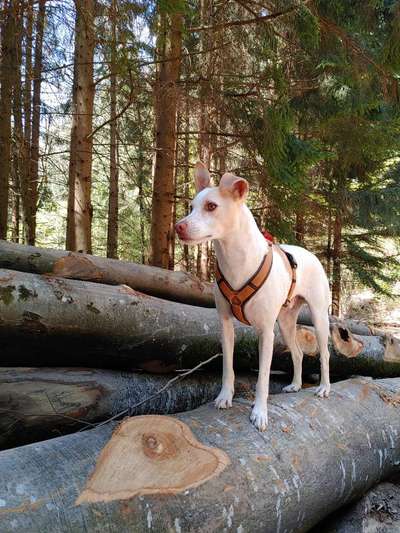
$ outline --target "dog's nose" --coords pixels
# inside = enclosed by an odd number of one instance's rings
[[[179,222],[175,225],[175,229],[177,233],[179,236],[183,236],[185,234],[187,227],[187,223],[185,222]]]

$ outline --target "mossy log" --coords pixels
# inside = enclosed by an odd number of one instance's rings
[[[0,366],[81,366],[141,369],[153,372],[163,372],[190,368],[221,351],[219,322],[216,310],[170,302],[139,293],[125,286],[112,286],[89,282],[44,276],[0,269]],[[345,328],[335,326],[332,331],[331,356],[331,370],[341,375],[365,374],[377,377],[400,375],[400,341],[389,336],[356,336]],[[252,328],[235,321],[235,365],[238,370],[258,368],[258,339]],[[313,329],[299,325],[297,339],[306,355],[304,363],[305,372],[315,372],[319,369],[318,348]],[[273,368],[291,372],[291,358],[277,326],[275,330]]]
[[[130,262],[54,249],[41,248],[23,245],[0,240],[0,268],[9,269],[39,274],[51,274],[55,276],[114,285],[126,285],[141,292],[168,300],[204,307],[215,307],[214,293],[211,283],[202,282],[197,278],[186,272],[177,272]],[[355,334],[362,335],[369,335],[374,334],[374,330],[364,323],[356,320],[346,320],[343,325]],[[311,314],[308,306],[303,306],[299,315],[298,323],[309,326],[313,325]],[[331,316],[331,325],[338,325],[337,317]]]
[[[359,497],[379,481],[399,470],[400,458],[400,379],[373,380],[353,379],[333,385],[330,399],[317,399],[311,390],[302,391],[296,395],[278,395],[269,401],[269,427],[266,433],[260,434],[249,422],[250,402],[236,400],[232,409],[218,412],[209,404],[192,411],[168,417],[154,415],[129,418],[117,427],[113,424],[28,446],[0,452],[0,508],[2,531],[53,533],[91,531],[139,532],[194,531],[210,533],[220,531],[298,533],[307,531],[330,513]]]
[[[79,368],[0,368],[0,449],[9,448],[60,436],[85,428],[128,410],[129,415],[154,414],[167,414],[191,410],[215,399],[219,392],[221,384],[221,376],[217,373],[208,373],[198,372],[175,382],[167,389],[154,397],[153,396],[177,375],[156,375],[99,369]],[[236,375],[236,396],[251,398],[255,387],[256,373]],[[288,384],[287,376],[271,376],[270,391],[274,394],[282,391],[283,386]]]

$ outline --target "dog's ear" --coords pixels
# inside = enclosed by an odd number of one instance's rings
[[[243,178],[241,178],[230,173],[225,173],[222,177],[219,184],[219,188],[222,194],[228,194],[233,195],[234,199],[243,201],[246,199],[249,189],[249,185],[247,181]]]
[[[195,170],[194,175],[196,192],[198,193],[204,189],[210,186],[211,180],[209,172],[206,166],[202,162],[198,161],[195,166]]]

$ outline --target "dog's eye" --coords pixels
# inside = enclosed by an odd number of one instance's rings
[[[212,202],[207,202],[205,206],[205,209],[208,211],[213,211],[217,208],[217,204],[216,204]]]

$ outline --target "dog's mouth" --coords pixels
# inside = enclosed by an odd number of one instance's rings
[[[206,236],[199,238],[194,239],[183,237],[179,237],[180,240],[185,244],[195,244],[199,243],[212,239],[212,235],[206,235]]]

